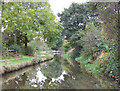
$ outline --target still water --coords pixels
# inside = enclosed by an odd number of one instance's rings
[[[26,68],[18,71],[3,75],[2,78],[2,88],[5,89],[99,89],[114,88],[113,84],[106,85],[104,86],[98,81],[94,78],[89,75],[84,73],[80,71],[80,68],[78,64],[77,63],[69,64],[70,63],[59,56],[61,55],[56,55],[53,60],[50,60],[49,62]]]

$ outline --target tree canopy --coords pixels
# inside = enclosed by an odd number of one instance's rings
[[[58,29],[61,29],[57,27],[59,27],[59,23],[56,23],[54,13],[53,15],[52,11],[50,7],[50,4],[47,2],[38,2],[40,3],[34,2],[7,2],[3,2],[2,4],[3,8],[2,13],[2,23],[5,30],[4,31],[5,35],[6,33],[9,38],[10,36],[14,37],[14,43],[18,44],[21,43],[25,43],[26,48],[27,47],[27,43],[33,39],[34,38],[39,38],[39,37],[43,39],[51,47],[55,42],[60,36],[60,31],[62,31]],[[9,45],[10,42],[5,42]],[[20,42],[21,41],[23,42]]]

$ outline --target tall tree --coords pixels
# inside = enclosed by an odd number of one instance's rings
[[[55,17],[52,12],[50,8],[50,6],[48,2],[32,3],[34,2],[22,2],[18,3],[14,2],[10,2],[6,3],[3,3],[3,16],[2,23],[3,21],[3,26],[5,29],[4,33],[8,31],[8,33],[12,32],[14,36],[14,41],[17,45],[18,44],[17,42],[18,38],[17,34],[20,30],[23,38],[22,41],[24,42],[25,46],[26,49],[27,47],[27,43],[31,40],[36,37],[41,37],[45,40],[47,40],[47,43],[53,42],[55,37],[56,32],[58,32],[56,28],[57,28],[57,24],[55,22]]]
[[[118,34],[119,26],[118,28],[119,22],[119,7],[118,2],[99,2],[95,3],[91,3],[91,4],[94,8],[94,10],[97,14],[98,12],[99,17],[98,15],[98,21],[101,22],[102,22],[103,27],[102,31],[103,30],[102,32],[110,38],[117,39],[117,36],[116,35]]]
[[[63,9],[65,10],[60,14],[59,12],[58,16],[60,17],[60,22],[63,24],[64,28],[63,33],[66,37],[66,39],[69,39],[74,33],[80,29],[84,29],[83,30],[85,29],[86,22],[88,19],[88,18],[87,14],[88,10],[85,6],[85,5],[75,3],[71,3],[73,4],[67,9]]]
[[[80,41],[81,41],[80,38],[84,36],[84,34],[87,21],[88,22],[94,21],[95,23],[96,17],[99,15],[91,10],[93,7],[92,8],[90,3],[80,4],[76,3],[72,3],[70,7],[68,9],[64,9],[64,11],[60,14],[59,12],[58,16],[60,17],[60,22],[63,24],[64,28],[63,32],[62,32],[66,40],[68,40],[73,48],[75,48],[76,51],[79,52],[79,53],[75,53],[79,55],[81,49],[82,47]]]

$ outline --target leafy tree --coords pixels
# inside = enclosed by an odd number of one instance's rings
[[[118,58],[118,52],[117,48],[118,46],[117,42],[119,41],[116,41],[118,36],[117,35],[119,34],[117,34],[119,30],[118,24],[119,22],[118,15],[119,17],[118,3],[91,3],[91,5],[93,4],[94,9],[92,9],[93,11],[93,13],[97,13],[98,14],[98,18],[96,20],[101,23],[102,26],[101,27],[102,30],[100,32],[98,28],[97,28],[90,22],[86,25],[86,29],[85,30],[87,31],[85,36],[84,36],[80,39],[83,41],[82,45],[83,47],[81,53],[82,56],[84,56],[82,60],[89,60],[88,56],[92,55],[90,61],[95,60],[95,63],[92,63],[92,64],[90,68],[91,70],[93,66],[94,70],[95,69],[93,72],[94,74],[95,70],[98,70],[105,75],[109,76],[110,77],[115,76],[116,78],[120,77],[118,75],[118,70],[119,68],[118,63],[119,65]],[[97,58],[101,57],[100,56],[100,54],[98,54],[102,51],[100,50],[104,51],[104,58],[101,58],[96,60],[95,54],[99,56]],[[104,61],[98,65],[98,61],[102,61],[100,60]],[[88,63],[87,63],[88,65],[90,64]]]
[[[88,22],[94,22],[97,26],[97,22],[95,22],[96,18],[99,15],[91,10],[94,7],[89,6],[92,4],[88,3],[84,4],[72,3],[72,4],[68,9],[64,9],[64,11],[60,14],[57,15],[60,17],[60,22],[63,24],[64,28],[63,32],[61,33],[64,35],[65,39],[67,39],[70,43],[73,48],[75,48],[75,53],[76,51],[75,55],[79,54],[82,47],[81,42],[81,37],[83,37],[85,35],[86,31],[85,29],[87,21]]]
[[[58,16],[60,17],[60,21],[63,25],[64,28],[63,33],[66,37],[66,39],[69,39],[74,33],[80,29],[83,29],[84,31],[86,23],[88,19],[87,13],[88,11],[89,10],[85,7],[86,5],[74,3],[72,3],[72,4],[68,9],[64,9],[64,11],[60,14],[59,12]]]
[[[113,3],[109,2],[106,3],[104,2],[99,3],[101,2],[97,3],[99,2],[95,3],[92,3],[92,5],[94,8],[94,12],[98,13],[99,17],[98,15],[98,21],[102,23],[103,29],[102,28],[102,33],[106,35],[110,38],[113,38],[115,41],[117,38],[116,34],[117,35],[118,34],[119,26],[119,16],[118,18],[119,14],[119,3],[115,2],[111,2]]]
[[[2,56],[2,34],[0,30],[0,59]],[[0,29],[2,28],[1,24],[2,26],[1,17],[1,13],[0,16]],[[0,3],[0,11],[3,11],[1,9],[2,9],[1,5],[1,1]]]
[[[56,32],[57,31],[52,37],[54,36],[54,41],[50,43],[48,43],[49,45],[49,47],[50,45],[53,50],[57,50],[62,46],[63,42],[63,37],[61,31],[62,33],[63,27],[58,21],[57,27],[56,30],[57,28]]]
[[[58,26],[56,22],[55,24],[55,17],[52,12],[50,8],[50,6],[48,2],[39,3],[27,2],[22,2],[18,3],[14,2],[10,2],[6,3],[2,3],[3,9],[2,13],[3,19],[2,18],[3,26],[5,29],[5,31],[3,32],[7,33],[8,37],[9,35],[13,35],[11,37],[15,36],[14,37],[14,43],[18,44],[19,43],[24,43],[25,45],[25,50],[27,47],[27,43],[31,41],[32,39],[36,37],[36,38],[40,36],[41,37],[48,43],[54,43],[55,40],[54,39],[58,38],[60,32],[58,31],[57,26]],[[19,39],[18,36],[21,35],[21,36]],[[57,37],[56,35],[57,33]]]

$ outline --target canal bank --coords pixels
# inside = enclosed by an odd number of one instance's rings
[[[21,69],[23,69],[30,66],[45,62],[51,60],[52,60],[54,55],[50,53],[41,52],[35,57],[23,58],[12,60],[4,61],[0,61],[0,74],[4,74],[12,72],[17,71]]]
[[[104,86],[104,88],[101,85],[96,79],[89,75],[80,71],[81,70],[78,64],[74,63],[72,65],[66,60],[59,55],[55,55],[53,59],[45,63],[36,65],[22,69],[18,71],[11,73],[6,74],[3,76],[2,77],[3,81],[2,82],[2,86],[3,90],[5,89],[114,89],[113,87],[109,86]]]
[[[86,59],[79,59],[82,57],[79,57],[73,60],[71,56],[72,54],[72,50],[71,50],[66,53],[62,54],[62,58],[63,57],[68,60],[71,65],[73,62],[77,62],[79,64],[80,68],[80,70],[78,70],[86,74],[90,75],[101,83],[101,86],[104,88],[111,88],[111,87],[115,88],[120,88],[118,81],[112,80],[108,77],[106,76],[103,75],[105,74],[98,72],[97,71],[97,70],[91,70],[92,68],[91,69],[86,66],[93,64],[91,63],[90,62],[89,58],[85,60]],[[93,66],[94,69],[98,66],[96,64],[95,67]],[[110,87],[108,86],[112,86]],[[91,64],[88,64],[89,63]]]

